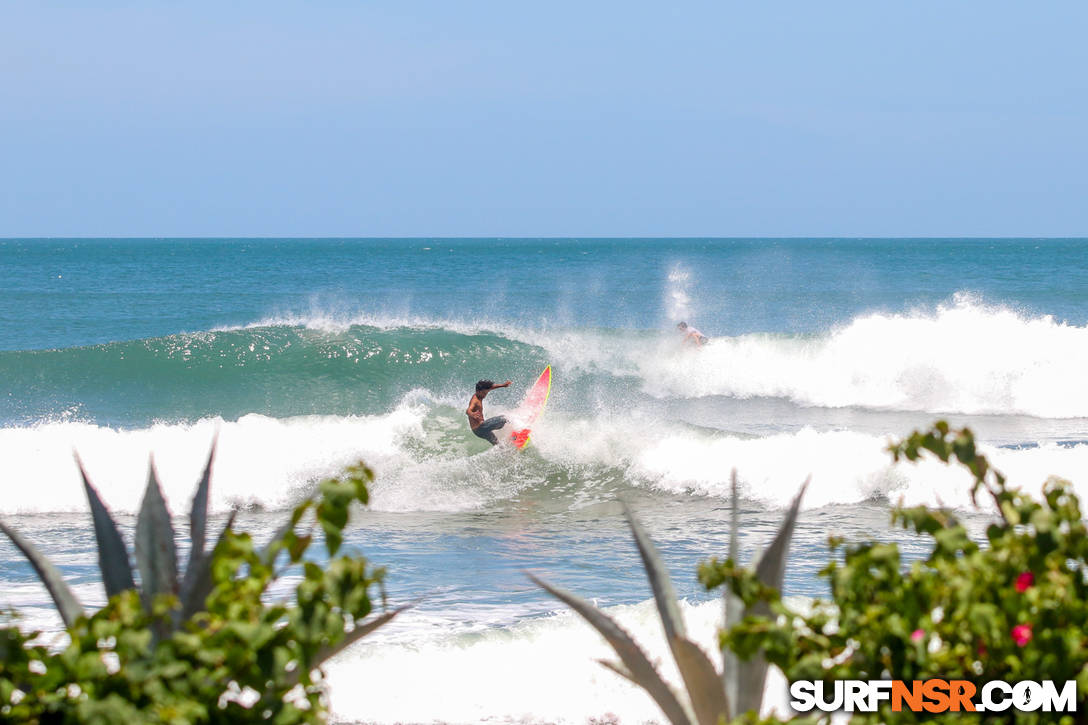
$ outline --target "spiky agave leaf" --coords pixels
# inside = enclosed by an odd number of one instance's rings
[[[793,501],[774,538],[759,560],[756,566],[757,577],[764,585],[781,591],[786,567],[786,561],[802,498],[811,479],[806,479]],[[757,653],[751,659],[739,663],[738,672],[738,693],[737,714],[753,710],[758,713],[761,707],[768,664],[762,655]],[[744,616],[770,616],[771,612],[768,603],[758,602],[745,610]]]
[[[271,567],[285,547],[285,540],[288,534],[292,532],[308,511],[316,506],[316,499],[312,497],[301,502],[293,509],[291,517],[279,527],[273,535],[259,551],[260,560],[267,566]]]
[[[115,521],[102,501],[96,489],[91,483],[79,456],[75,453],[75,460],[81,476],[89,504],[96,537],[99,562],[103,584],[107,599],[123,591],[136,589],[129,554]]]
[[[211,564],[216,548],[232,527],[237,513],[237,509],[231,511],[216,543],[211,550],[200,553],[199,558],[193,559],[192,554],[181,584],[179,598],[181,606],[175,618],[175,627],[199,612],[204,610],[204,606],[212,588]]]
[[[760,557],[756,567],[756,573],[763,584],[781,590],[786,568],[786,560],[794,531],[801,501],[811,479],[807,478],[802,485],[798,493],[795,497],[772,542]]]
[[[739,660],[734,652],[728,648],[723,648],[723,667],[722,678],[728,702],[731,706],[739,703]],[[740,524],[740,500],[739,496],[737,471],[735,467],[731,473],[731,523],[728,558],[735,562],[739,562],[739,550],[738,535]],[[727,585],[723,589],[725,629],[729,629],[740,621],[744,604],[731,590]],[[730,709],[730,717],[737,714]]]
[[[210,572],[211,552],[205,552],[206,541],[207,513],[211,474],[217,448],[218,430],[213,436],[207,460],[190,507],[190,533],[191,543],[189,556],[180,586],[179,596],[181,608],[177,615],[175,624],[188,618],[200,610],[211,588]],[[219,537],[232,525],[236,512],[232,512],[226,527]]]
[[[635,685],[641,687],[639,683],[634,677],[621,663],[604,659],[598,659],[597,662],[608,669],[609,669]]]
[[[627,503],[623,501],[623,511],[630,527],[647,575],[667,638],[671,639],[677,636],[686,636],[686,630],[675,592],[667,569],[653,543]]]
[[[162,494],[153,460],[150,465],[149,480],[137,519],[135,542],[135,553],[142,586],[141,594],[145,605],[149,610],[154,599],[160,594],[176,594],[178,585],[177,557],[171,518]]]
[[[217,446],[218,431],[213,437],[207,461],[200,481],[192,501],[190,512],[190,524],[191,552],[188,566],[191,567],[193,563],[204,551],[206,539],[207,512],[211,474]]]
[[[651,586],[667,640],[690,698],[697,719],[701,725],[716,725],[720,717],[727,713],[726,696],[718,672],[703,652],[686,639],[686,630],[673,585],[667,569],[656,548],[629,506],[625,502],[623,508]]]
[[[310,666],[311,670],[320,666],[329,659],[342,651],[362,638],[388,623],[403,611],[409,608],[413,605],[404,605],[362,624],[358,625],[350,632],[346,633],[345,638],[334,646],[325,646],[318,650]],[[289,682],[298,682],[303,672],[303,668],[297,668],[289,674]]]
[[[691,725],[691,718],[672,690],[661,677],[646,655],[629,634],[610,617],[585,600],[561,589],[554,587],[528,572],[528,577],[538,586],[572,608],[603,636],[620,658],[625,668],[622,672],[615,664],[605,662],[605,666],[618,672],[644,689],[654,699],[672,725]]]
[[[331,646],[326,646],[319,649],[312,664],[313,667],[318,667],[326,661],[369,634],[393,620],[398,615],[413,605],[404,605],[393,610],[384,613],[373,619],[358,625],[350,632],[346,633],[344,639]]]
[[[669,643],[684,681],[687,692],[697,719],[700,725],[717,725],[723,718],[728,719],[729,705],[719,672],[704,651],[687,637],[677,636],[670,639]]]
[[[66,627],[71,627],[84,613],[81,603],[63,579],[59,571],[46,556],[39,551],[30,541],[0,520],[0,529],[28,559],[53,600]]]

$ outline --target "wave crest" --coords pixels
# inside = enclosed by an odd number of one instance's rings
[[[932,312],[865,315],[827,333],[812,337],[751,335],[713,340],[709,346],[686,355],[649,356],[638,365],[648,393],[662,396],[782,397],[810,406],[870,408],[966,414],[1018,414],[1051,418],[1088,417],[1088,328],[1061,323],[1050,316],[1030,317],[1010,309],[985,305],[963,294]]]

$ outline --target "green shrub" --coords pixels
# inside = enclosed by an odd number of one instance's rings
[[[348,469],[344,477],[321,482],[318,494],[296,506],[280,531],[263,547],[257,547],[248,533],[233,531],[233,515],[210,553],[203,546],[211,455],[190,514],[193,543],[187,573],[179,578],[170,521],[153,468],[136,530],[136,556],[142,589],[138,592],[118,529],[85,476],[109,603],[88,617],[55,568],[29,542],[8,526],[2,527],[32,562],[60,609],[70,642],[59,651],[43,645],[38,632],[23,633],[12,623],[0,627],[0,719],[21,723],[91,723],[135,725],[141,723],[323,723],[326,712],[320,666],[331,656],[393,619],[404,607],[376,614],[370,590],[381,587],[385,570],[370,567],[364,558],[338,553],[353,504],[366,504],[372,472],[362,464]],[[272,601],[269,590],[288,570],[303,573],[290,601]],[[323,530],[327,563],[321,566],[305,559],[318,527]]]
[[[1011,487],[978,451],[969,429],[953,431],[942,420],[927,432],[917,432],[890,448],[894,458],[915,461],[927,452],[945,462],[958,461],[974,476],[972,495],[986,494],[996,506],[995,521],[987,527],[985,546],[977,545],[952,513],[923,507],[895,508],[892,521],[932,541],[929,557],[905,566],[897,546],[873,541],[849,544],[833,538],[829,541],[835,556],[821,573],[830,585],[831,601],[817,601],[809,612],[793,611],[748,572],[714,561],[701,566],[700,577],[708,589],[724,585],[751,606],[761,601],[768,608],[721,633],[721,644],[745,658],[761,654],[784,671],[788,680],[886,679],[923,680],[931,678],[968,680],[978,686],[993,680],[1076,680],[1078,713],[1062,715],[1063,722],[1084,722],[1088,687],[1088,540],[1079,502],[1068,483],[1051,478],[1040,501]],[[853,714],[856,722],[901,722],[947,720],[1054,722],[1060,716],[1046,712],[951,713],[939,717],[928,713],[892,712],[887,702],[879,712]]]

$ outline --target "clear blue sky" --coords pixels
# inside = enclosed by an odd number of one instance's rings
[[[1088,4],[1082,0],[1039,3],[982,1],[621,3],[177,1],[122,2],[5,0],[0,5],[0,236],[425,235],[777,235],[1088,235]]]

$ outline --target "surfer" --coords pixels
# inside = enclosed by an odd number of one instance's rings
[[[707,344],[708,338],[697,329],[688,325],[686,322],[682,321],[677,324],[678,331],[679,329],[684,336],[682,341],[689,342],[697,346],[701,346]]]
[[[485,420],[483,412],[483,400],[491,390],[507,387],[511,385],[510,379],[501,384],[496,384],[489,380],[479,380],[475,386],[475,392],[471,398],[466,412],[471,430],[475,435],[489,441],[493,446],[499,442],[494,432],[507,424],[507,419],[503,416],[496,416]]]

